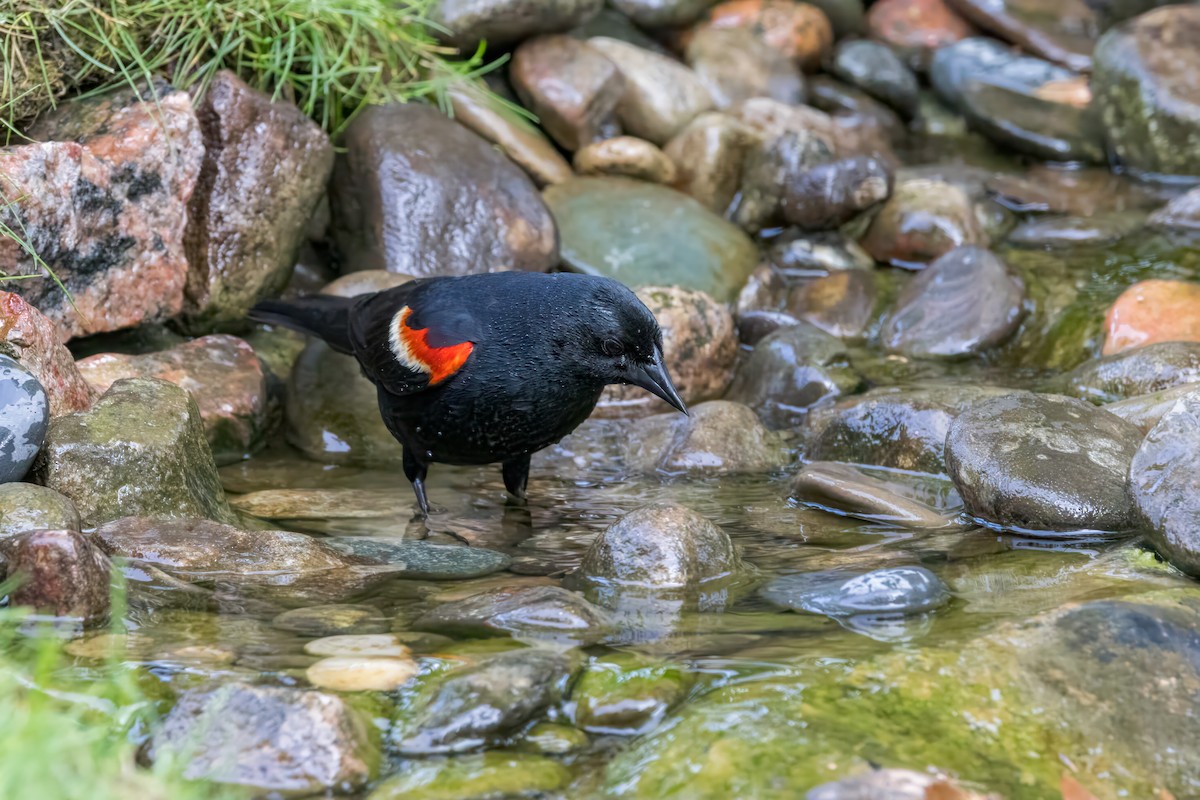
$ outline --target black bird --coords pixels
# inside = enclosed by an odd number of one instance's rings
[[[424,482],[430,463],[473,465],[501,462],[506,490],[524,499],[532,453],[558,441],[589,417],[606,385],[631,384],[645,388],[686,415],[687,411],[663,363],[662,334],[653,315],[628,288],[611,279],[566,273],[501,272],[466,276],[419,279],[385,291],[348,298],[320,295],[289,301],[264,301],[249,312],[253,320],[285,326],[324,339],[334,350],[354,356],[376,388],[385,426],[403,446],[403,470],[413,485],[422,514],[429,515]]]

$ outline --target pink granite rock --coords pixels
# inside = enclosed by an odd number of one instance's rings
[[[37,378],[47,393],[52,417],[87,409],[97,395],[80,374],[70,352],[60,341],[60,334],[54,323],[34,308],[22,297],[14,293],[0,291],[0,352],[14,357]]]

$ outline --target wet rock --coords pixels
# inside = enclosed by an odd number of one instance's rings
[[[879,768],[857,775],[816,787],[805,795],[805,800],[925,800],[931,797],[944,797],[959,800],[987,800],[981,796],[967,791],[952,782],[929,774],[906,769]]]
[[[835,75],[882,101],[906,116],[914,116],[917,106],[919,85],[915,75],[887,45],[866,40],[847,40],[840,43],[833,56],[832,70]]]
[[[560,145],[571,152],[602,138],[601,131],[615,123],[616,107],[624,93],[624,79],[610,58],[586,43],[568,36],[553,35],[526,40],[513,53],[509,74],[515,89],[525,106],[535,113],[546,132]]]
[[[1086,362],[1059,378],[1049,381],[1043,388],[1101,403],[1160,391],[1181,385],[1200,381],[1200,343],[1186,342],[1162,342],[1141,347]]]
[[[8,538],[24,532],[36,530],[80,530],[81,522],[78,511],[70,499],[51,489],[31,483],[9,482],[0,485],[0,539]]]
[[[521,588],[489,590],[458,601],[448,602],[425,613],[414,622],[413,629],[471,636],[502,635],[507,634],[519,639],[543,640],[590,644],[602,638],[608,623],[607,615],[575,593],[556,586],[533,586]]]
[[[368,605],[346,604],[333,604],[304,607],[281,613],[272,620],[272,624],[278,629],[292,632],[302,636],[321,638],[349,635],[372,635],[384,633],[388,628],[388,622],[376,607]]]
[[[762,595],[771,602],[783,607],[831,616],[880,615],[903,615],[923,613],[945,605],[951,597],[944,583],[924,567],[895,567],[854,575],[841,571],[831,571],[781,576],[775,579],[762,590]]]
[[[887,480],[847,464],[815,461],[806,465],[797,476],[792,486],[791,496],[801,503],[821,510],[874,522],[918,530],[931,530],[959,527],[955,514],[945,512],[924,502],[900,482]]]
[[[1004,262],[988,250],[976,247],[961,247],[950,251],[933,262],[902,290],[881,331],[881,340],[886,347],[914,357],[958,357],[978,354],[998,345],[1013,334],[1024,315],[1025,290],[1023,281],[1012,273]]]
[[[516,728],[546,708],[562,700],[580,663],[572,654],[547,648],[529,648],[502,653],[486,659],[482,663],[425,679],[410,710],[399,722],[393,737],[394,746],[404,755],[417,755],[463,752],[475,749]]]
[[[642,474],[695,475],[719,475],[761,473],[780,467],[784,461],[781,442],[762,425],[753,410],[739,403],[720,400],[693,405],[688,417],[672,414],[659,415],[638,421],[629,432],[624,460],[629,468]]]
[[[412,658],[375,656],[370,657],[348,656],[325,657],[307,668],[305,675],[309,683],[317,687],[342,692],[373,691],[379,692],[394,691],[412,679],[420,671],[417,664]]]
[[[672,59],[610,37],[595,37],[587,41],[589,45],[611,59],[625,79],[625,87],[617,108],[617,115],[626,132],[662,146],[699,114],[713,108],[713,101],[707,89],[695,73]]]
[[[1170,229],[1200,230],[1200,189],[1194,189],[1172,200],[1164,207],[1151,214],[1147,221],[1150,226],[1159,228]]]
[[[908,268],[918,268],[960,246],[967,245],[988,246],[991,240],[976,213],[971,197],[957,185],[936,179],[915,178],[897,182],[891,197],[879,211],[860,243],[870,255],[877,260]]]
[[[13,358],[34,376],[47,394],[51,415],[56,416],[88,408],[95,399],[95,392],[78,373],[72,353],[59,341],[63,334],[57,326],[19,295],[0,290],[0,354]]]
[[[672,184],[677,176],[674,162],[659,148],[644,140],[627,136],[620,136],[587,145],[576,152],[573,163],[577,172],[582,175],[608,175],[623,176],[663,184]]]
[[[1105,404],[1103,409],[1135,425],[1145,434],[1151,430],[1167,412],[1171,411],[1178,401],[1195,390],[1196,386],[1189,383],[1161,391],[1129,398]]]
[[[874,317],[879,294],[875,274],[864,270],[845,270],[795,286],[789,296],[787,306],[789,314],[843,340],[863,339]]]
[[[561,232],[563,261],[577,271],[612,277],[636,289],[648,286],[671,286],[705,292],[720,302],[731,301],[757,262],[757,251],[748,236],[686,195],[663,187],[623,178],[580,178],[547,189],[544,195]]]
[[[511,558],[502,553],[484,548],[437,544],[425,541],[383,537],[348,536],[324,538],[322,544],[363,562],[393,567],[405,578],[436,580],[458,580],[489,575],[507,568],[511,563]]]
[[[139,378],[117,381],[91,409],[53,419],[44,448],[44,463],[38,469],[43,483],[72,499],[86,525],[95,526],[120,517],[138,515],[168,518],[206,517],[220,521],[232,521],[196,402],[184,389],[159,379]]]
[[[204,151],[197,119],[187,94],[158,83],[152,93],[142,86],[144,101],[138,101],[132,89],[62,103],[23,133],[40,144],[17,145],[0,154],[0,173],[7,177],[6,195],[21,198],[6,210],[2,220],[15,230],[23,230],[32,250],[71,290],[72,304],[51,278],[27,280],[8,285],[58,325],[63,339],[171,318],[182,310],[188,268],[183,245],[187,203],[197,180]],[[14,239],[0,239],[0,260],[9,274],[42,274],[42,269]]]
[[[851,143],[839,136],[840,130],[834,118],[824,112],[808,106],[790,106],[770,98],[754,98],[741,104],[734,110],[736,118],[763,140],[768,147],[779,137],[790,134],[804,140],[813,140],[825,152],[821,163],[835,158],[864,154],[855,151]]]
[[[338,696],[316,691],[234,682],[212,689],[194,689],[184,693],[147,744],[146,752],[149,759],[182,758],[181,773],[187,779],[239,785],[270,793],[306,794],[327,791],[349,792],[361,787],[377,773],[379,758],[377,738],[364,717]]]
[[[1192,575],[1200,574],[1200,533],[1194,523],[1200,511],[1200,487],[1198,480],[1200,461],[1200,393],[1192,391],[1179,399],[1146,436],[1134,456],[1129,475],[1130,494],[1154,547],[1177,567]]]
[[[96,535],[106,551],[112,556],[151,565],[173,576],[189,580],[234,580],[241,576],[253,581],[256,576],[283,576],[342,569],[357,563],[312,537],[292,532],[263,530],[248,531],[205,519],[155,519],[143,517],[130,517],[111,521],[97,528]]]
[[[707,519],[684,507],[672,504],[655,504],[632,511],[599,535],[586,553],[577,574],[599,597],[626,585],[653,590],[694,589],[703,584],[732,577],[744,569],[737,551],[726,533]]]
[[[722,395],[733,376],[733,367],[737,353],[736,333],[733,319],[727,307],[702,292],[672,287],[647,287],[638,290],[637,295],[655,316],[662,330],[664,345],[664,362],[681,397],[690,406]],[[607,416],[637,416],[664,411],[669,408],[664,402],[636,386],[611,386],[601,396],[598,412]]]
[[[49,402],[45,391],[35,377],[18,362],[0,354],[0,407],[5,411],[0,421],[0,485],[23,478],[32,464],[45,439],[50,417]]]
[[[372,519],[396,517],[406,514],[410,506],[408,500],[394,491],[331,488],[327,489],[267,489],[251,491],[231,499],[231,504],[240,511],[253,516],[278,521],[314,521],[324,519]]]
[[[536,724],[523,735],[517,747],[523,751],[551,755],[565,755],[583,750],[589,744],[589,737],[582,731],[572,726],[544,722]]]
[[[260,299],[280,293],[288,281],[304,238],[306,225],[324,191],[335,159],[332,145],[323,130],[290,102],[273,102],[269,96],[248,86],[230,71],[216,73],[197,111],[205,153],[196,190],[189,200],[185,245],[189,267],[184,306],[189,328],[197,331],[228,324],[242,325],[246,312]]]
[[[590,734],[639,735],[658,727],[669,711],[686,697],[694,682],[693,678],[681,665],[659,661],[632,653],[618,653],[593,660],[583,672],[571,693],[575,724]]]
[[[808,131],[787,131],[777,136],[765,139],[749,149],[743,167],[739,200],[733,219],[748,232],[757,233],[780,222],[789,185],[802,179],[805,173],[831,160],[831,151],[824,139]],[[821,206],[821,198],[815,198],[812,204]],[[798,192],[792,191],[792,197],[798,196]]]
[[[1107,355],[1154,343],[1167,342],[1200,342],[1200,284],[1173,280],[1147,280],[1136,283],[1123,292],[1109,309],[1105,322],[1105,338],[1102,354]]]
[[[833,47],[833,31],[828,17],[814,5],[783,0],[728,0],[713,7],[709,13],[708,25],[715,27],[744,27],[755,33],[765,44],[791,60],[806,71],[814,72]]]
[[[394,634],[342,634],[315,639],[306,643],[304,649],[307,654],[325,657],[351,657],[364,658],[387,657],[408,657],[411,653],[411,648],[400,642],[399,637]]]
[[[344,135],[345,153],[338,156],[331,185],[332,234],[346,264],[355,269],[384,269],[417,277],[510,269],[541,271],[558,264],[558,244],[554,223],[531,181],[520,169],[481,138],[429,106],[413,103],[374,107],[359,115]]]
[[[794,63],[773,49],[763,47],[762,43],[750,30],[743,28],[718,28],[704,27],[696,31],[687,46],[685,59],[707,88],[717,108],[723,110],[754,97],[768,97],[794,106],[805,100],[805,82]]]
[[[996,3],[985,0],[949,0],[950,4],[967,19],[984,30],[1010,42],[1029,52],[1077,71],[1090,71],[1092,64],[1092,54],[1098,29],[1096,15],[1088,0],[1065,0],[1049,7],[1035,0],[1002,0]]]
[[[531,797],[546,796],[567,787],[571,780],[571,771],[557,760],[539,756],[501,751],[489,751],[480,754],[466,755],[435,761],[422,761],[419,768],[401,768],[399,772],[382,783],[368,796],[368,800],[433,800],[443,798]]]
[[[485,84],[465,81],[448,88],[447,92],[455,120],[498,147],[514,162],[524,169],[538,186],[564,182],[573,176],[571,167],[545,135],[529,121],[488,94]]]
[[[648,29],[681,27],[693,23],[713,4],[714,0],[614,0],[611,5],[614,9],[627,17],[637,26]]]
[[[1058,396],[1020,392],[972,405],[952,423],[946,442],[946,465],[970,515],[1001,527],[1040,532],[1067,532],[1084,530],[1123,531],[1134,527],[1134,513],[1124,487],[1130,464],[1142,435],[1132,424],[1082,401]]]
[[[796,325],[800,321],[790,314],[780,311],[772,311],[752,310],[738,315],[738,324],[739,340],[741,344],[753,347],[765,338],[778,330]]]
[[[963,92],[976,79],[987,75],[1002,81],[1006,84],[1031,88],[1075,78],[1077,73],[1041,59],[1023,55],[997,40],[985,37],[971,37],[938,50],[930,69],[930,82],[939,95],[953,108],[963,108]]]
[[[891,195],[893,176],[889,165],[873,157],[855,157],[813,167],[785,182],[782,200],[782,215],[786,222],[803,230],[827,230],[839,227],[861,213],[886,200]]]
[[[596,0],[514,0],[485,4],[474,3],[467,0],[440,0],[430,9],[429,20],[438,25],[450,43],[466,54],[471,51],[482,41],[493,47],[516,43],[536,35],[566,31],[586,21],[597,13],[603,4]]]
[[[240,460],[260,446],[267,427],[267,401],[266,382],[261,363],[250,345],[235,336],[213,335],[195,339],[170,350],[138,356],[107,353],[82,359],[77,365],[84,378],[99,393],[105,393],[116,381],[129,378],[158,378],[178,385],[190,392],[197,404],[214,457],[220,465]]]
[[[665,145],[664,151],[676,166],[675,188],[694,198],[709,210],[723,215],[731,204],[739,187],[743,162],[753,140],[752,133],[732,117],[714,112],[707,112],[695,118]]]
[[[9,605],[16,607],[27,607],[42,615],[73,619],[86,626],[103,623],[107,619],[112,591],[111,582],[111,562],[90,537],[73,530],[40,530],[25,533],[3,542],[9,576],[20,576],[20,582],[9,596]]]
[[[1029,220],[1018,225],[1007,237],[1006,242],[1014,246],[1041,249],[1071,249],[1083,246],[1096,246],[1114,243],[1143,228],[1145,217],[1141,212],[1118,212],[1114,213],[1103,213],[1088,217],[1053,217]]]
[[[774,332],[758,343],[750,357],[741,366],[727,396],[731,400],[744,403],[755,409],[770,427],[784,427],[798,420],[812,407],[822,401],[852,392],[861,385],[861,378],[851,365],[848,352],[841,341],[806,323]]]
[[[871,270],[875,264],[874,260],[854,241],[835,231],[808,233],[792,231],[784,234],[771,245],[767,252],[772,263],[785,273],[797,277],[812,277],[845,270]]]
[[[949,7],[944,0],[880,0],[872,4],[867,14],[867,26],[871,38],[889,45],[904,56],[910,65],[918,69],[926,69],[935,51],[975,34],[974,27]]]
[[[824,112],[840,117],[849,117],[860,118],[877,128],[894,141],[903,139],[908,128],[899,115],[891,108],[860,89],[825,75],[819,75],[810,79],[808,83],[811,104]]]
[[[1095,48],[1093,87],[1114,157],[1124,166],[1138,173],[1192,176],[1200,176],[1200,151],[1193,145],[1200,140],[1200,85],[1193,79],[1200,67],[1200,53],[1194,45],[1200,35],[1200,8],[1189,4],[1159,8],[1108,31]]]
[[[955,417],[975,403],[1006,394],[1011,390],[994,387],[947,384],[935,384],[912,388],[890,387],[874,389],[862,395],[848,398],[834,405],[814,410],[808,417],[807,457],[817,461],[839,461],[908,471],[941,474],[946,472],[944,453],[946,436]]]

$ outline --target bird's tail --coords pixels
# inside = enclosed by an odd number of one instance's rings
[[[290,301],[265,300],[258,303],[248,313],[249,318],[255,321],[286,327],[322,339],[338,352],[352,354],[353,350],[350,338],[349,323],[351,306],[360,298],[350,298],[328,295],[310,295]]]

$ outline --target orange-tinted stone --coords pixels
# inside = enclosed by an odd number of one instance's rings
[[[1106,318],[1103,354],[1107,355],[1154,343],[1173,341],[1200,341],[1200,284],[1173,280],[1146,280],[1133,285],[1120,296],[1110,308]]]
[[[768,45],[794,61],[805,70],[815,71],[833,46],[833,30],[828,17],[815,6],[790,0],[728,0],[711,9],[707,25],[720,28],[747,27]]]
[[[943,0],[880,0],[871,7],[866,19],[870,37],[913,55],[921,62],[936,49],[976,34],[975,28],[957,13],[949,8]]]

